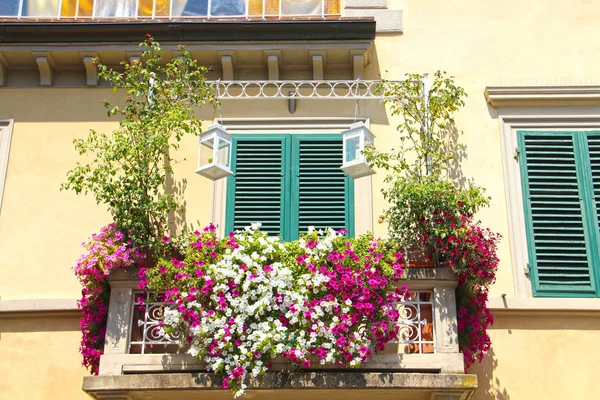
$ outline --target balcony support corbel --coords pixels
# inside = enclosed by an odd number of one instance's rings
[[[142,60],[142,53],[137,51],[127,51],[126,54],[128,61],[130,65],[136,62],[141,62]]]
[[[54,72],[55,65],[49,52],[32,52],[32,54],[35,58],[39,70],[40,82],[40,86],[52,86],[53,82]]]
[[[97,56],[96,52],[79,52],[86,71],[86,81],[88,87],[94,87],[98,85],[97,70],[94,60]]]
[[[309,55],[311,59],[313,71],[313,80],[324,80],[324,68],[326,61],[326,51],[309,51]]]
[[[265,51],[265,54],[268,71],[268,79],[271,81],[279,81],[279,62],[281,54],[281,50],[274,50],[272,51]]]
[[[220,58],[221,62],[223,76],[221,78],[225,81],[234,81],[235,62],[236,64],[235,51],[219,51],[218,54]]]
[[[365,67],[368,63],[367,54],[364,50],[351,50],[350,52],[352,59],[353,72],[353,76],[354,80],[365,80]]]

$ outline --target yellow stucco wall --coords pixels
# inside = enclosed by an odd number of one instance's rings
[[[467,156],[462,163],[464,176],[487,188],[492,200],[491,207],[479,214],[484,223],[504,236],[500,249],[501,264],[492,294],[514,294],[498,124],[495,110],[487,105],[483,95],[484,87],[491,82],[521,83],[564,83],[577,82],[598,74],[597,57],[600,40],[600,6],[597,2],[581,0],[567,4],[556,0],[525,2],[514,0],[501,2],[453,0],[432,3],[413,0],[389,0],[389,7],[403,10],[404,34],[378,34],[367,70],[367,79],[401,79],[406,72],[447,70],[468,93],[466,105],[457,116],[457,126],[467,147]],[[67,172],[78,159],[71,140],[86,135],[89,128],[108,131],[117,125],[107,119],[99,100],[111,95],[107,89],[67,89],[52,88],[0,89],[0,118],[15,119],[8,170],[0,219],[0,300],[77,298],[80,288],[70,268],[81,253],[80,243],[110,220],[108,214],[91,199],[58,190]],[[593,346],[600,338],[600,326],[597,316],[582,318],[501,316],[491,332],[493,351],[484,363],[471,368],[479,377],[481,386],[474,399],[537,399],[596,398],[593,362],[600,359],[600,351]],[[76,318],[60,319],[45,321],[38,319],[0,320],[0,398],[14,399],[87,398],[80,390],[82,370],[78,353],[79,335]],[[183,161],[175,167],[175,177],[186,179],[186,226],[200,227],[209,222],[212,184],[194,173],[197,148],[196,138],[186,137],[177,158]],[[262,118],[289,117],[286,101],[225,102],[221,114],[226,118]],[[370,117],[378,148],[384,150],[397,146],[394,118],[389,117],[378,103],[360,101],[359,116]],[[354,117],[355,102],[299,100],[295,117]],[[385,235],[385,227],[375,221],[385,206],[379,192],[384,176],[378,173],[373,178],[373,224],[376,235]],[[209,123],[215,114],[206,110],[199,115]],[[31,371],[35,367],[35,378],[24,371]]]
[[[55,399],[76,400],[90,399],[81,389],[82,379],[87,373],[81,365],[81,359],[78,352],[80,337],[78,316],[51,317],[45,316],[19,318],[0,318],[0,398],[8,400],[16,399],[39,400]]]
[[[595,316],[576,317],[562,316],[553,317],[528,315],[516,317],[505,316],[499,317],[490,332],[493,347],[482,363],[472,366],[468,372],[478,374],[478,389],[472,399],[479,400],[586,399],[598,399],[598,393],[596,373],[600,351],[593,343],[598,340],[600,328],[600,320]]]
[[[110,89],[87,90],[82,89],[6,89],[0,99],[2,117],[15,119],[7,175],[0,219],[0,268],[3,272],[3,278],[0,282],[0,295],[3,300],[24,299],[77,298],[80,288],[71,269],[82,251],[81,243],[111,220],[103,206],[97,206],[92,196],[78,196],[71,192],[60,191],[60,186],[66,179],[66,174],[79,159],[73,147],[73,139],[85,136],[90,128],[110,133],[118,124],[108,119],[99,101],[111,95]],[[194,173],[197,151],[197,138],[188,135],[181,144],[182,151],[175,157],[181,162],[174,166],[179,181],[187,180],[186,223],[196,225],[208,223],[211,184]]]

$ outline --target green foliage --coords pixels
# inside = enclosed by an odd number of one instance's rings
[[[405,80],[401,82],[383,82],[379,90],[387,97],[386,104],[390,107],[392,115],[401,117],[401,121],[397,128],[400,133],[401,148],[398,152],[382,153],[372,148],[368,150],[369,161],[377,167],[392,171],[399,175],[410,177],[417,180],[427,175],[436,175],[441,174],[455,157],[457,149],[451,134],[454,122],[453,113],[463,106],[466,93],[462,87],[456,86],[452,77],[447,76],[445,72],[437,71],[434,75],[434,79],[427,93],[427,99],[424,95],[423,75],[417,74],[407,74]]]
[[[428,92],[424,94],[423,75],[408,74],[406,81],[399,83],[384,83],[381,89],[386,96],[392,99],[388,101],[393,115],[401,117],[399,127],[401,146],[400,150],[389,153],[378,152],[373,147],[365,150],[367,161],[387,172],[385,182],[389,185],[381,190],[389,205],[380,218],[380,222],[387,222],[389,234],[393,244],[403,248],[420,249],[439,266],[449,266],[460,278],[457,294],[459,340],[466,367],[483,358],[491,343],[486,329],[494,322],[487,306],[488,287],[495,281],[495,273],[499,261],[496,255],[497,245],[501,236],[481,227],[473,218],[480,207],[489,205],[489,199],[481,188],[471,185],[460,187],[450,179],[452,167],[457,166],[459,153],[465,148],[457,143],[458,132],[454,126],[453,113],[464,105],[465,90],[454,84],[454,79],[438,71]]]
[[[189,53],[180,45],[181,56],[166,63],[162,62],[162,52],[159,44],[148,35],[145,42],[139,45],[144,49],[141,62],[123,63],[124,71],[119,72],[95,61],[98,65],[99,77],[113,85],[113,91],[126,94],[124,105],[116,105],[104,99],[103,103],[109,117],[116,116],[121,118],[118,130],[108,134],[91,130],[87,138],[74,140],[74,145],[79,154],[87,157],[87,162],[77,164],[67,175],[67,181],[60,188],[84,194],[93,193],[98,204],[105,204],[111,213],[118,229],[125,233],[126,238],[142,248],[152,250],[161,245],[160,239],[166,230],[168,214],[180,208],[179,198],[165,187],[166,176],[172,174],[172,166],[175,161],[170,155],[170,150],[176,150],[182,137],[187,134],[198,135],[201,131],[201,123],[194,115],[195,108],[214,101],[211,90],[205,79],[206,68],[199,66]]]
[[[385,199],[389,202],[389,206],[380,217],[380,221],[387,221],[389,226],[389,235],[404,247],[418,244],[418,238],[426,234],[444,239],[450,232],[443,231],[444,227],[431,224],[424,224],[425,221],[432,221],[444,213],[456,216],[473,216],[478,209],[489,204],[489,199],[483,195],[483,190],[473,186],[466,189],[458,189],[453,183],[443,179],[436,175],[424,176],[419,179],[399,178],[392,182],[383,192]]]
[[[434,74],[434,79],[426,96],[424,96],[423,76],[418,74],[407,74],[405,81],[398,83],[384,82],[381,88],[384,95],[391,98],[387,102],[391,109],[392,114],[400,117],[399,131],[401,146],[399,150],[386,153],[369,148],[365,151],[368,162],[387,172],[385,182],[389,185],[381,190],[389,205],[380,217],[380,222],[387,222],[389,227],[389,235],[403,247],[418,245],[418,238],[425,234],[431,234],[432,225],[423,224],[423,221],[431,221],[437,213],[472,216],[480,207],[488,205],[489,199],[484,196],[484,189],[471,185],[462,189],[446,178],[450,167],[462,146],[456,143],[453,113],[464,105],[465,90],[455,84],[454,79],[439,71]],[[434,232],[443,235],[447,234],[443,232]]]

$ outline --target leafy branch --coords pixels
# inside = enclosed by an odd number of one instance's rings
[[[118,129],[109,134],[91,130],[86,138],[74,140],[74,146],[80,155],[88,157],[91,161],[87,163],[79,163],[67,173],[67,181],[61,185],[61,190],[72,190],[78,194],[94,193],[96,203],[106,205],[113,217],[117,229],[125,233],[126,237],[139,247],[150,250],[160,245],[160,239],[166,231],[168,214],[181,208],[180,199],[174,194],[168,192],[165,186],[166,177],[173,173],[170,150],[177,150],[183,136],[189,134],[198,135],[201,131],[201,121],[195,117],[195,110],[205,104],[214,104],[215,100],[205,77],[208,69],[198,65],[191,55],[183,46],[178,47],[182,55],[166,63],[162,62],[162,51],[159,44],[148,34],[145,41],[139,45],[143,48],[142,61],[123,62],[124,72],[112,69],[95,59],[98,69],[98,77],[113,85],[113,92],[125,93],[124,104],[118,105],[104,99],[103,104],[109,117],[121,117]]]

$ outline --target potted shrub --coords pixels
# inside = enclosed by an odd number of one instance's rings
[[[440,247],[433,238],[443,238],[452,235],[453,224],[434,224],[438,218],[452,216],[458,218],[462,215],[471,216],[482,206],[488,204],[488,199],[484,197],[483,190],[472,185],[460,185],[459,179],[450,179],[452,175],[456,176],[457,163],[464,149],[458,142],[458,132],[454,127],[453,112],[463,105],[466,94],[462,88],[455,85],[453,79],[438,70],[431,85],[427,84],[424,75],[407,74],[405,81],[397,83],[384,83],[380,89],[387,98],[392,114],[401,117],[400,124],[397,128],[400,134],[400,148],[390,153],[380,152],[371,147],[365,151],[368,162],[387,171],[385,182],[389,185],[381,190],[389,206],[379,218],[380,223],[387,223],[389,235],[406,254],[407,265],[415,267],[434,266],[444,262]]]
[[[467,182],[460,172],[459,162],[464,153],[464,147],[458,143],[459,131],[455,128],[453,115],[464,103],[465,91],[454,83],[453,79],[438,71],[430,86],[423,75],[409,73],[405,81],[398,83],[385,83],[380,87],[393,114],[401,118],[399,128],[401,145],[399,150],[388,153],[379,152],[372,147],[365,150],[367,162],[386,171],[385,182],[389,185],[381,190],[389,205],[380,217],[380,222],[387,222],[391,241],[405,252],[408,266],[434,266],[451,268],[459,278],[457,293],[458,327],[460,346],[464,356],[466,368],[476,361],[481,361],[491,344],[486,328],[494,322],[487,305],[488,288],[495,281],[495,272],[499,261],[496,254],[499,235],[481,227],[474,217],[478,209],[489,204],[489,199],[484,194],[484,190]]]

